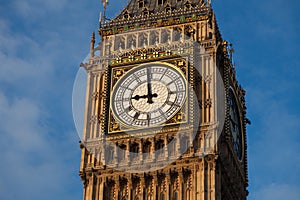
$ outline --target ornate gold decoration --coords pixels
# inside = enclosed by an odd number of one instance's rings
[[[120,69],[115,71],[114,76],[117,78],[119,78],[124,74],[124,70]]]

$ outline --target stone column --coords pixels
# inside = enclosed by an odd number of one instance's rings
[[[183,172],[181,168],[180,171],[178,173],[178,178],[179,182],[178,180],[179,186],[179,199],[183,199],[184,198],[183,195],[183,189],[184,181]]]
[[[98,184],[99,182],[98,188],[99,186],[98,200],[105,200],[103,199],[104,189],[104,180],[103,182],[102,177],[98,177]]]
[[[171,179],[170,175],[170,171],[167,171],[166,174],[166,178],[165,176],[166,180],[166,200],[169,200],[170,198],[170,192],[171,180],[169,179]]]
[[[142,174],[138,176],[139,178],[139,184],[137,184],[137,187],[141,188],[140,189],[140,196],[143,200],[144,199],[145,187],[145,179],[144,174]]]
[[[119,193],[120,195],[120,179],[118,175],[117,174],[114,178],[115,182],[115,188],[116,194],[115,198],[116,196],[115,200],[118,200],[120,197]]]
[[[158,183],[157,185],[158,181],[157,172],[153,174],[153,199],[156,199],[157,193],[157,187]]]
[[[126,165],[129,165],[130,161],[130,143],[129,138],[126,142],[126,146],[125,159]]]
[[[138,154],[140,162],[144,161],[143,160],[143,151],[142,146],[143,148],[142,141],[141,139],[138,144],[139,144],[139,151],[137,152],[139,155]]]
[[[129,173],[128,179],[127,177],[128,183],[127,181],[128,191],[128,200],[131,200],[132,196],[132,192],[133,190],[132,185],[133,187],[132,181],[132,177]]]
[[[168,154],[168,140],[166,135],[164,138],[164,156],[167,161],[169,155]]]

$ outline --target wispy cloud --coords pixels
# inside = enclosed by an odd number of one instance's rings
[[[263,187],[254,192],[254,193],[251,197],[251,199],[255,200],[259,199],[264,200],[284,200],[282,199],[296,200],[300,199],[300,191],[298,186],[291,185],[285,184],[277,184],[273,183],[273,184],[263,186]]]
[[[86,31],[85,29],[76,31],[76,26],[65,26],[64,21],[58,19],[71,15],[69,10],[62,16],[52,16],[48,14],[59,13],[66,1],[23,1],[15,1],[8,4],[8,8],[16,4],[16,12],[11,19],[6,17],[0,18],[0,58],[1,62],[0,69],[0,134],[3,138],[0,142],[2,148],[0,168],[0,199],[10,200],[15,199],[41,199],[45,200],[62,199],[81,199],[82,187],[78,174],[80,151],[78,144],[79,139],[73,124],[71,110],[71,102],[72,84],[81,59],[84,58],[86,50],[80,50],[78,46],[84,46],[77,38]],[[47,21],[45,17],[51,18],[55,23],[45,25]],[[82,15],[89,15],[87,10]],[[86,39],[88,47],[89,34]],[[86,28],[86,23],[81,26]],[[57,4],[63,3],[61,7]],[[27,22],[29,18],[33,19]]]
[[[88,52],[90,33],[98,28],[98,13],[101,6],[99,1],[41,0],[13,0],[1,4],[0,35],[0,132],[1,136],[0,191],[0,199],[10,200],[15,199],[50,199],[81,199],[82,186],[77,175],[80,155],[80,151],[77,145],[78,136],[72,123],[71,106],[72,85],[80,62]],[[250,188],[250,198],[254,200],[300,199],[299,194],[300,188],[297,178],[300,177],[299,160],[299,111],[298,101],[290,99],[299,96],[299,66],[298,59],[299,29],[298,1],[274,1],[268,0],[263,2],[258,0],[245,2],[230,0],[226,2],[215,3],[220,28],[226,39],[236,42],[236,51],[237,71],[239,79],[247,91],[248,115],[253,123],[248,129]],[[114,17],[126,2],[112,1],[108,8],[108,17]]]
[[[34,18],[43,16],[49,12],[55,12],[63,10],[66,6],[70,5],[72,2],[68,0],[51,0],[53,1],[46,0],[42,1],[38,0],[15,0],[11,2],[11,6],[14,7],[16,12],[23,17],[29,18],[34,17]]]
[[[71,155],[63,146],[59,146],[55,143],[60,142],[49,136],[51,127],[45,126],[43,122],[47,113],[32,100],[23,98],[10,100],[2,93],[0,93],[0,113],[1,119],[0,123],[2,140],[0,142],[2,148],[1,155],[2,161],[0,165],[1,170],[0,189],[0,198],[8,200],[13,199],[42,199],[62,199],[59,195],[63,195],[69,187],[64,188],[60,186],[70,184],[73,180],[71,175],[76,166],[70,166],[66,161]],[[70,145],[70,142],[74,142],[75,137],[75,133],[69,133],[68,137],[64,136],[64,142],[60,144]],[[63,199],[80,199],[74,192],[74,197],[71,193]],[[79,156],[79,150],[75,155]],[[44,193],[48,196],[43,197]]]

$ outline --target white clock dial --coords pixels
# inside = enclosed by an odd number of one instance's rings
[[[184,103],[186,98],[186,82],[183,74],[175,69],[173,65],[162,63],[153,63],[149,64],[145,64],[132,69],[125,74],[116,84],[113,90],[111,98],[111,107],[115,118],[125,125],[139,127],[148,127],[162,124],[172,117],[180,110]]]

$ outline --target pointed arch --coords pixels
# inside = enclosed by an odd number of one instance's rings
[[[138,0],[138,8],[142,8],[145,7],[145,0]]]
[[[128,10],[126,8],[125,12],[124,10],[123,19],[130,19],[130,14]]]
[[[167,13],[171,13],[172,9],[172,8],[169,2],[165,5],[165,12]]]
[[[149,9],[146,7],[144,7],[142,11],[142,15],[145,16],[149,16]]]
[[[184,9],[187,10],[191,9],[192,7],[190,0],[187,0],[184,4]]]

